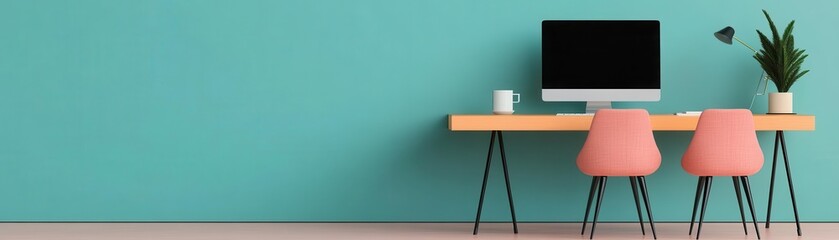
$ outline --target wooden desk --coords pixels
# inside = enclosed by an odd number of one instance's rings
[[[448,128],[452,131],[491,131],[491,137],[481,193],[473,234],[477,234],[486,187],[496,136],[499,144],[513,224],[514,232],[518,232],[504,146],[502,131],[588,131],[593,117],[584,115],[577,116],[571,115],[558,116],[554,115],[449,115]],[[766,228],[770,226],[770,221],[776,169],[779,145],[782,150],[798,233],[801,237],[801,231],[797,208],[784,135],[784,131],[815,131],[815,115],[772,115],[756,114],[754,118],[757,131],[775,131],[776,135],[770,184],[769,201],[766,222]],[[695,131],[699,116],[679,116],[668,114],[666,115],[651,115],[651,121],[654,131]]]
[[[562,116],[548,115],[449,115],[449,130],[454,131],[588,131],[593,116],[572,116],[566,115]],[[761,131],[815,131],[815,115],[754,115],[756,130]],[[666,115],[651,115],[651,121],[654,131],[694,131],[698,120],[699,116],[678,116],[670,114]]]

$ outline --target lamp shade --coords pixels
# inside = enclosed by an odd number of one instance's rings
[[[716,38],[725,43],[731,45],[733,37],[734,37],[735,31],[732,27],[728,26],[717,32],[714,35]]]

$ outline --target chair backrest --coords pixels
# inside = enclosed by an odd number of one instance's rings
[[[748,176],[757,173],[762,167],[764,159],[756,134],[753,114],[747,109],[707,109],[701,115],[695,133],[682,159],[682,166],[688,173],[698,176]]]
[[[577,165],[583,173],[594,176],[645,176],[651,174],[657,170],[661,162],[661,155],[654,139],[648,111],[641,109],[626,109],[622,110],[612,109],[604,109],[596,112],[594,117],[585,143],[577,159]]]

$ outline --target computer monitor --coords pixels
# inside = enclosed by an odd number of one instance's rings
[[[658,20],[544,20],[542,24],[542,99],[547,102],[560,101],[587,101],[586,113],[592,113],[598,109],[611,107],[611,101],[660,101],[660,25]]]

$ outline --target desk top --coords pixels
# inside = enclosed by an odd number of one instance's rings
[[[459,115],[451,114],[449,118],[449,130],[454,131],[588,131],[593,117],[589,115],[582,115],[578,116],[570,115],[559,116],[553,115]],[[761,131],[811,131],[815,130],[815,115],[774,115],[754,114],[756,130]],[[671,114],[665,115],[651,115],[651,121],[654,131],[694,131],[700,116],[678,116]]]

